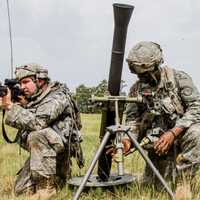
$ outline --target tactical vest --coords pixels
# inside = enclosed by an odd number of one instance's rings
[[[172,69],[166,66],[161,69],[161,80],[160,84],[155,87],[152,87],[147,84],[144,84],[139,81],[136,83],[134,89],[136,90],[132,93],[142,93],[144,100],[145,103],[139,107],[140,111],[144,110],[141,115],[140,131],[144,132],[149,129],[151,129],[157,127],[162,127],[165,129],[167,129],[174,126],[176,120],[183,115],[184,111],[184,108],[180,97],[178,94],[178,84],[175,78],[175,71]]]

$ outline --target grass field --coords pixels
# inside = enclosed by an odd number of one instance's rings
[[[8,144],[3,140],[1,135],[0,142],[0,200],[13,200],[17,199],[22,200],[26,199],[25,196],[15,197],[12,190],[15,176],[16,173],[20,168],[23,164],[27,156],[27,153],[21,149],[15,144]],[[161,200],[165,200],[169,199],[168,195],[164,192],[156,192],[153,188],[149,187],[142,188],[138,185],[134,184],[130,184],[123,187],[113,188],[113,190],[106,190],[98,188],[96,189],[90,189],[89,191],[82,193],[81,198],[83,200],[99,199],[112,200],[125,200],[129,199],[152,200],[157,199]],[[84,140],[82,144],[86,161],[85,167],[81,170],[79,170],[73,161],[73,175],[84,175],[85,172],[98,146],[99,141],[98,137],[100,125],[100,115],[88,114],[84,114],[82,117],[83,126],[82,133]],[[137,173],[141,173],[144,167],[144,163],[140,156],[139,156],[137,152],[125,158],[125,166],[126,172],[133,174]],[[64,200],[71,199],[74,191],[76,190],[70,189],[67,186],[58,193],[56,200]],[[12,137],[16,131],[13,129],[6,127]],[[198,195],[197,193],[193,199],[200,199],[199,193]],[[112,167],[112,171],[115,171],[115,162]]]

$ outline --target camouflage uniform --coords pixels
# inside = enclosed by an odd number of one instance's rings
[[[187,164],[191,167],[196,163],[200,163],[200,138],[199,134],[200,126],[200,95],[197,89],[194,85],[189,75],[182,71],[178,71],[167,67],[160,68],[161,76],[159,84],[153,87],[148,84],[138,81],[131,87],[129,96],[134,96],[141,94],[145,97],[149,93],[154,94],[150,97],[150,101],[147,97],[145,103],[135,104],[129,104],[126,111],[127,117],[127,123],[131,126],[135,136],[139,141],[146,136],[149,131],[158,128],[163,132],[164,132],[174,127],[180,127],[184,129],[184,132],[179,135],[176,141],[176,148],[177,154],[181,155],[181,159],[178,164],[180,165]],[[173,173],[175,157],[174,159],[173,145],[167,155],[158,156],[152,149],[148,149],[148,155],[160,172],[165,178],[171,178]],[[146,166],[144,177],[149,181],[156,180],[154,175],[148,166]]]
[[[71,97],[68,88],[64,85],[57,82],[49,82],[46,90],[38,96],[30,101],[27,105],[23,107],[15,103],[11,109],[7,114],[6,121],[7,124],[16,128],[20,131],[18,133],[20,136],[19,144],[31,154],[25,163],[24,167],[18,172],[18,176],[15,185],[15,192],[17,196],[28,188],[33,187],[39,182],[42,177],[47,178],[54,178],[58,183],[65,182],[66,178],[69,178],[71,174],[71,153],[81,149],[73,149],[75,145],[80,147],[79,145],[78,124],[76,124],[78,111],[75,114],[75,106],[71,99]]]

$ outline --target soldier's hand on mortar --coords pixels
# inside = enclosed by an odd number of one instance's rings
[[[9,88],[7,88],[7,95],[6,95],[2,97],[2,108],[6,110],[10,110],[13,104],[13,102],[11,100],[11,92]]]
[[[163,133],[159,139],[159,140],[155,142],[154,147],[156,154],[160,155],[165,154],[167,154],[169,150],[175,139],[175,137],[171,131],[166,131],[168,132]]]
[[[122,143],[124,147],[123,148],[123,153],[126,154],[130,151],[131,145],[131,141],[128,139],[122,139]],[[115,152],[116,154],[116,150],[113,144],[106,152],[106,154],[111,154],[109,155],[114,156]]]

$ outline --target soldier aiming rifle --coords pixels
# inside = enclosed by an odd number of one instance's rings
[[[71,156],[76,157],[79,167],[83,167],[83,157],[80,142],[80,136],[79,131],[81,128],[80,118],[78,109],[72,98],[69,90],[65,85],[58,82],[52,82],[49,78],[47,69],[37,64],[30,63],[16,68],[15,74],[16,78],[20,85],[20,90],[22,91],[26,101],[22,100],[21,98],[14,102],[9,87],[2,86],[2,91],[4,91],[1,96],[2,101],[1,106],[7,113],[5,121],[8,125],[18,129],[16,140],[20,146],[29,152],[29,157],[26,161],[22,169],[18,172],[14,187],[14,191],[16,195],[20,195],[22,193],[27,193],[29,200],[50,199],[56,195],[57,190],[63,186],[66,181],[71,175]]]

